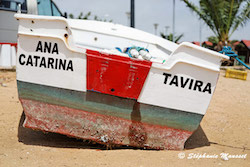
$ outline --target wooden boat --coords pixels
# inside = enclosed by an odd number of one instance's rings
[[[185,142],[198,127],[208,107],[217,83],[221,59],[228,58],[219,53],[185,42],[179,45],[142,31],[116,24],[86,20],[71,20],[60,17],[40,16],[20,14],[14,16],[19,20],[17,66],[17,82],[19,98],[22,104],[26,117],[24,127],[67,135],[73,137],[85,139],[108,145],[114,144],[157,149],[183,149]],[[147,48],[152,58],[148,60],[133,58],[114,49],[118,47],[123,48],[134,46]]]

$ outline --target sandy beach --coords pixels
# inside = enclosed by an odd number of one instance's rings
[[[16,80],[16,73],[13,71],[0,71],[0,167],[28,167],[50,166],[57,167],[70,167],[77,166],[81,167],[88,166],[132,166],[139,167],[156,166],[158,167],[165,166],[235,166],[247,167],[250,163],[250,73],[248,70],[248,77],[246,81],[224,77],[226,71],[221,71],[216,90],[206,114],[197,130],[186,143],[185,150],[180,151],[156,150],[144,150],[135,148],[125,147],[114,148],[108,151],[104,146],[96,144],[85,142],[62,135],[50,133],[44,133],[40,131],[34,131],[30,129],[23,128],[22,124],[24,120],[23,110],[18,98]],[[237,158],[232,156],[242,156]]]

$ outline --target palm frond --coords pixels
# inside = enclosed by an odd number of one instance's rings
[[[224,42],[224,43],[229,41],[229,38],[236,29],[241,25],[245,25],[248,20],[249,22],[250,16],[250,0],[199,0],[200,6],[200,7],[197,6],[192,3],[188,0],[182,0],[187,6],[189,8],[199,16],[208,26],[214,33],[219,40],[220,41]]]
[[[207,0],[201,0],[200,3],[201,8],[200,9],[199,7],[195,5],[187,0],[182,0],[187,6],[187,7],[191,9],[191,11],[195,12],[199,17],[200,18],[205,22],[216,35],[218,35],[215,27],[216,27],[212,21],[209,16],[205,11],[204,13],[204,9],[205,8],[201,9],[203,7],[208,5],[209,4]]]
[[[179,43],[177,42],[185,35],[183,34],[176,36],[174,40],[175,43]]]
[[[234,22],[232,25],[231,32],[229,36],[231,36],[233,33],[240,25],[243,26],[245,25],[248,20],[249,22],[250,16],[250,0],[247,0],[247,1],[240,14],[235,17]]]

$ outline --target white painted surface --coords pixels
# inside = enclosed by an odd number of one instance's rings
[[[86,91],[86,57],[83,49],[81,53],[72,51],[67,48],[65,44],[61,39],[42,37],[22,35],[19,35],[18,45],[17,70],[17,80],[33,83],[50,86],[67,89],[81,91]],[[19,61],[21,53],[26,56],[26,60],[22,58],[21,62],[27,62],[28,55],[34,55],[47,58],[59,59],[68,60],[66,61],[72,60],[73,64],[73,71],[69,70],[70,71],[48,68],[31,66],[29,65],[21,65]],[[47,42],[58,43],[59,55],[55,54],[36,52],[38,41]],[[34,64],[34,58],[33,61]]]
[[[122,50],[126,47],[137,46],[144,47],[149,49],[151,55],[153,56],[152,61],[157,62],[161,62],[167,58],[178,46],[178,45],[172,42],[145,32],[132,28],[112,23],[100,22],[91,20],[67,19],[60,17],[37,16],[31,15],[16,14],[15,17],[20,20],[19,33],[24,33],[36,35],[56,36],[62,38],[65,33],[69,34],[69,39],[68,43],[72,48],[76,46],[91,49],[102,51],[106,49],[112,50],[119,46]],[[35,19],[35,24],[31,23]],[[66,26],[68,28],[66,32],[65,30]],[[47,30],[45,35],[44,30]]]
[[[0,60],[0,67],[9,68],[11,68],[11,46],[7,44],[3,44],[5,45],[1,45]]]
[[[1,45],[0,43],[0,68],[4,68],[9,69],[14,68],[16,65],[16,50],[15,46],[11,46],[10,44],[5,44]]]
[[[59,38],[64,41],[68,48],[69,49],[77,50],[81,51],[83,49],[79,49],[74,45],[74,41],[70,27],[70,25],[68,24],[66,19],[62,17],[50,16],[42,16],[23,14],[16,14],[15,16],[18,20],[19,18],[19,23],[18,34],[24,34],[34,36],[43,36],[53,38]],[[63,36],[66,34],[68,35],[67,39]]]
[[[86,91],[86,62],[85,49],[78,48],[74,45],[73,40],[72,34],[69,26],[65,19],[61,17],[53,17],[17,14],[14,16],[19,19],[19,28],[18,32],[19,36],[18,45],[17,70],[17,80],[33,83],[62,88],[67,89],[82,91]],[[30,55],[35,55],[48,58],[72,60],[74,72],[61,70],[27,66],[19,64],[19,59],[21,54]],[[38,41],[47,42],[57,43],[59,48],[59,55],[46,53],[36,52]],[[68,34],[66,39],[65,34]]]
[[[228,56],[226,56],[217,52],[209,50],[187,42],[182,42],[179,46],[166,60],[165,64],[164,65],[156,63],[153,64],[154,67],[162,69],[170,69],[176,64],[181,62],[184,63],[190,64],[196,66],[205,68],[209,70],[215,71],[219,71],[220,66],[222,58],[223,59],[228,59]]]
[[[156,62],[163,62],[178,46],[178,45],[162,38],[153,35],[136,29],[120,25],[111,23],[101,22],[90,20],[75,20],[69,19],[68,22],[71,28],[74,39],[76,45],[87,48],[100,51],[104,49],[113,49],[117,47],[121,48],[122,50],[127,47],[136,46],[147,48],[152,56],[153,57],[151,61]]]
[[[146,81],[144,85],[143,89],[138,100],[139,102],[158,106],[163,107],[171,108],[204,115],[207,109],[213,94],[217,81],[220,68],[220,62],[222,58],[227,58],[227,57],[216,52],[188,43],[182,43],[171,55],[164,64],[153,63]],[[202,81],[204,83],[211,83],[212,89],[211,94],[197,91],[198,90],[193,90],[194,86],[194,82],[191,91],[186,85],[186,88],[180,88],[180,79],[179,77],[178,88],[174,85],[164,84],[165,77],[163,74],[164,72],[181,77]],[[167,79],[169,84],[172,77]]]
[[[16,47],[12,46],[11,47],[11,66],[14,67],[16,66],[16,56],[17,52],[16,51]]]
[[[38,16],[17,14],[16,17],[20,20],[19,31],[18,57],[20,54],[31,55],[35,55],[47,57],[61,58],[73,61],[74,72],[28,66],[17,64],[17,79],[23,81],[74,90],[86,91],[86,61],[85,50],[80,47],[97,50],[104,52],[110,52],[116,47],[127,47],[127,45],[137,45],[148,48],[152,56],[157,58],[152,58],[153,63],[138,100],[139,102],[163,107],[177,109],[194,113],[205,114],[215,88],[218,77],[221,58],[226,58],[225,56],[216,52],[188,43],[183,43],[179,45],[144,32],[119,25],[111,23],[106,23],[93,21],[75,20],[67,20],[61,17]],[[164,72],[175,76],[202,81],[204,84],[211,83],[211,94],[207,92],[201,92],[193,89],[182,88],[179,86],[168,84],[164,84]],[[45,53],[35,52],[39,40],[53,42],[57,42],[60,49],[60,54],[56,55]],[[117,55],[125,56],[122,53]],[[163,64],[161,60],[166,60]],[[67,38],[64,37],[67,33]]]
[[[72,29],[73,34],[75,33],[78,35],[88,36],[89,38],[94,37],[102,34],[100,38],[101,41],[104,37],[112,39],[116,39],[116,42],[122,42],[123,40],[127,42],[125,47],[130,47],[126,45],[132,45],[140,42],[146,44],[146,45],[140,47],[149,47],[148,45],[152,45],[162,47],[164,52],[166,53],[170,53],[175,50],[178,46],[178,45],[170,41],[166,40],[162,38],[140,30],[117,24],[111,23],[88,20],[69,19],[67,20],[70,25]],[[116,47],[119,43],[116,45],[113,44],[114,41],[110,40],[106,40],[105,43],[110,45],[107,46],[110,47]],[[99,43],[97,39],[97,41],[93,41],[94,38],[92,38],[90,42],[96,43],[100,48],[102,45],[102,43]],[[81,37],[76,37],[76,43],[83,41]],[[167,46],[169,47],[164,47]]]
[[[38,3],[37,0],[26,0],[27,6],[27,10],[28,14],[38,15],[36,14],[38,14],[37,3]]]
[[[206,111],[211,99],[216,86],[217,81],[218,77],[218,72],[213,71],[202,68],[188,64],[184,63],[178,63],[173,67],[169,70],[164,70],[152,67],[151,68],[148,76],[138,99],[139,102],[168,108],[176,109],[189,112],[196,113],[204,115]],[[202,92],[196,91],[192,89],[188,89],[189,84],[190,80],[185,88],[181,88],[180,83],[180,78],[178,78],[178,88],[174,85],[169,85],[169,83],[173,77],[173,75],[177,75],[179,77],[190,78],[190,79],[203,81],[205,83],[211,83],[212,95],[206,92]],[[172,74],[172,78],[168,78],[167,84],[164,84],[165,76],[163,75],[164,71],[166,73]]]

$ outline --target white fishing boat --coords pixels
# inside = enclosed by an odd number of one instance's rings
[[[50,132],[59,133],[78,138],[86,139],[108,145],[114,144],[159,149],[183,149],[185,142],[197,128],[206,112],[214,92],[219,75],[221,60],[227,57],[219,53],[185,42],[177,44],[145,32],[117,24],[87,20],[66,19],[62,17],[39,16],[24,14],[16,14],[15,18],[19,20],[18,37],[17,72],[17,82],[19,98],[22,104],[26,118],[24,127]],[[128,55],[122,51],[127,50]]]

